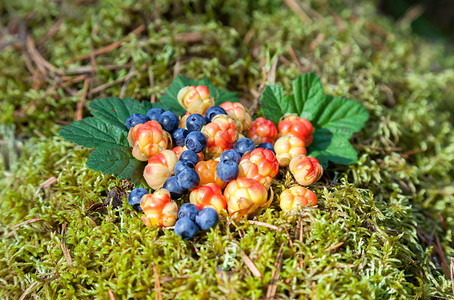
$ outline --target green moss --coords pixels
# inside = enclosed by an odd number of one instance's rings
[[[2,39],[0,89],[1,130],[0,191],[0,298],[17,298],[29,287],[35,284],[28,294],[38,298],[106,298],[110,290],[119,298],[154,298],[156,294],[153,262],[159,274],[163,298],[265,298],[281,244],[282,255],[276,298],[408,298],[451,297],[451,282],[444,277],[442,260],[434,248],[437,234],[446,258],[453,257],[454,191],[452,186],[454,156],[453,115],[454,59],[447,45],[426,41],[412,34],[408,26],[400,26],[377,12],[374,1],[363,1],[360,6],[350,1],[315,1],[311,7],[321,18],[310,12],[311,24],[305,23],[280,1],[113,1],[84,5],[75,3],[19,0],[0,3],[1,25],[8,26]],[[238,91],[243,102],[250,103],[271,65],[270,56],[280,54],[275,80],[290,90],[291,82],[301,71],[290,56],[292,48],[304,71],[314,71],[320,75],[327,93],[355,99],[367,108],[371,116],[366,128],[351,140],[359,152],[359,163],[348,167],[329,165],[321,182],[315,185],[319,199],[319,209],[303,211],[297,217],[289,218],[281,213],[275,200],[268,210],[257,216],[257,220],[277,226],[280,231],[244,221],[229,223],[224,218],[215,229],[190,242],[181,240],[172,231],[145,227],[137,213],[125,205],[123,210],[109,208],[106,216],[87,211],[92,204],[104,201],[108,191],[125,183],[117,179],[86,169],[85,162],[90,150],[82,149],[55,137],[62,124],[72,121],[83,89],[83,81],[69,85],[72,91],[55,85],[62,77],[51,75],[33,78],[26,63],[38,68],[27,54],[24,32],[30,33],[44,58],[62,71],[90,65],[90,59],[66,64],[71,59],[119,40],[145,22],[147,28],[137,36],[132,36],[118,48],[96,58],[97,70],[91,77],[90,89],[122,78],[135,69],[138,74],[129,80],[88,96],[87,103],[99,97],[123,94],[147,101],[153,93],[158,97],[171,83],[177,61],[182,74],[197,79],[208,77],[219,87]],[[177,37],[188,32],[200,32],[201,38],[196,41],[179,42]],[[56,18],[63,19],[59,30],[45,42],[39,42],[56,22]],[[261,278],[254,277],[243,259],[245,253],[261,273]],[[39,184],[52,177],[58,178],[53,185],[42,188]],[[130,64],[122,70],[112,70],[105,66]],[[40,218],[32,223],[13,228],[17,223]],[[71,267],[62,249],[67,249],[72,260]],[[281,192],[282,186],[275,186],[276,193]],[[155,84],[150,87],[150,74]]]

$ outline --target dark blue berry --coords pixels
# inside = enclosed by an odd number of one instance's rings
[[[200,131],[205,124],[206,126],[206,121],[205,117],[200,114],[190,114],[186,121],[186,127],[189,132],[196,131]]]
[[[158,121],[161,114],[165,112],[163,109],[159,108],[153,108],[149,110],[146,115],[149,119],[149,120],[153,120]]]
[[[136,114],[132,114],[126,121],[125,124],[128,130],[133,127],[137,125],[137,124],[141,124],[145,123],[150,120],[145,116],[137,113],[134,113]]]
[[[194,132],[190,132],[186,138],[185,142],[185,146],[190,150],[194,151],[195,152],[200,152],[204,150],[206,148],[207,144],[207,138],[202,132],[198,131],[192,131]]]
[[[189,160],[195,163],[196,165],[200,160],[200,159],[199,155],[195,152],[191,150],[185,150],[180,156],[179,160]]]
[[[180,208],[178,214],[178,218],[180,219],[185,217],[190,219],[193,221],[195,221],[196,216],[199,211],[199,209],[194,205],[190,203],[184,203]]]
[[[179,160],[176,164],[174,168],[174,172],[176,176],[177,175],[182,171],[187,168],[194,169],[195,169],[195,165],[192,161],[188,160]]]
[[[203,230],[208,230],[212,227],[216,226],[219,220],[219,218],[218,214],[216,210],[210,207],[208,207],[199,211],[197,215],[195,220],[197,225]]]
[[[140,204],[141,199],[144,195],[148,194],[148,191],[142,188],[137,188],[133,190],[132,190],[128,196],[128,203],[137,211],[142,211],[142,207],[141,209]]]
[[[179,184],[177,180],[176,176],[170,176],[165,182],[163,186],[163,188],[169,191],[172,199],[177,199],[181,197],[185,191]]]
[[[172,137],[175,145],[178,146],[184,146],[185,144],[185,140],[189,132],[188,130],[182,128],[178,128],[172,133]]]
[[[205,117],[207,121],[207,123],[211,122],[213,118],[217,115],[223,114],[227,115],[227,113],[222,107],[218,106],[213,106],[209,108],[208,108],[206,112],[205,113]]]
[[[200,177],[196,171],[187,167],[180,172],[176,175],[177,181],[180,187],[186,190],[191,190],[198,186],[200,182]]]
[[[221,153],[220,160],[220,161],[231,160],[232,160],[238,164],[241,160],[242,157],[241,156],[236,150],[231,149]]]
[[[199,230],[198,226],[190,219],[186,217],[185,217],[176,221],[174,230],[176,234],[184,239],[188,239],[187,240],[191,239],[196,235]]]
[[[272,144],[268,143],[263,143],[259,145],[258,144],[257,148],[261,148],[270,150],[275,154],[274,146]]]
[[[170,133],[171,133],[179,127],[179,118],[173,112],[169,111],[165,111],[165,112],[161,114],[158,120],[158,121],[161,125],[163,129]]]
[[[235,161],[231,160],[227,160],[223,161],[220,161],[217,166],[216,169],[217,174],[219,178],[220,179],[225,182],[229,182],[236,179],[237,178],[239,173],[239,169],[238,165]]]
[[[247,138],[241,138],[236,142],[234,146],[234,150],[235,150],[242,156],[246,153],[251,151],[255,149],[255,145],[253,141],[251,139]]]

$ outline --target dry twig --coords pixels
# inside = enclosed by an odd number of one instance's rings
[[[270,299],[274,299],[277,289],[277,283],[279,276],[279,275],[281,268],[283,256],[283,249],[284,243],[282,243],[278,252],[275,263],[273,271],[272,271],[270,284],[268,286],[266,295],[265,299],[269,300]]]
[[[254,276],[260,278],[261,278],[261,274],[257,267],[255,265],[249,257],[244,253],[243,254],[243,259],[246,265]]]

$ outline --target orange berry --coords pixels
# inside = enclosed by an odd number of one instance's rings
[[[278,127],[279,133],[282,135],[297,136],[301,138],[305,143],[305,147],[309,146],[312,142],[313,138],[313,132],[314,130],[312,125],[307,119],[301,118],[295,115],[289,115],[286,116],[279,122]]]
[[[223,108],[227,113],[229,117],[233,118],[237,123],[236,123],[238,128],[237,129],[240,134],[243,131],[247,131],[250,127],[252,123],[252,118],[248,111],[241,103],[237,102],[225,102],[219,105],[219,106]]]
[[[255,180],[261,184],[267,189],[270,187],[272,180],[277,174],[279,170],[279,163],[273,152],[269,150],[261,148],[255,148],[251,153],[244,156],[243,157],[239,164],[239,177],[245,177],[250,178]]]
[[[253,121],[251,126],[247,132],[247,137],[254,141],[255,144],[258,145],[262,143],[269,143],[274,144],[277,137],[277,128],[273,122],[262,117],[258,117],[254,122]]]
[[[206,153],[208,157],[219,157],[222,152],[232,149],[234,145],[238,138],[238,134],[235,123],[233,119],[226,115],[222,114],[214,117],[211,122],[204,126],[201,131],[207,138],[207,144]]]
[[[196,205],[200,209],[207,208],[205,207],[210,207],[214,209],[219,213],[226,208],[226,200],[223,195],[220,187],[213,183],[208,183],[208,184],[200,186],[192,191],[191,192],[189,198],[191,204]]]
[[[226,199],[228,212],[231,216],[235,214],[238,217],[251,214],[255,212],[260,208],[269,206],[270,202],[267,202],[267,191],[264,186],[252,179],[241,177],[228,183],[224,191],[224,195]]]
[[[323,169],[317,159],[310,156],[300,155],[295,157],[290,161],[289,168],[295,179],[298,183],[304,186],[307,186],[319,180],[323,173]]]
[[[222,189],[227,185],[224,181],[220,180],[217,174],[216,170],[217,164],[220,162],[213,160],[209,160],[205,161],[201,160],[201,161],[197,163],[195,169],[198,174],[199,174],[200,178],[200,185],[205,185],[210,183],[214,183]]]
[[[290,164],[291,159],[299,155],[306,155],[306,150],[304,141],[300,138],[295,136],[282,136],[276,141],[274,145],[274,149],[276,153],[276,157],[279,162],[279,166],[286,167]]]
[[[204,115],[205,111],[210,107],[214,105],[214,99],[210,97],[210,93],[207,87],[202,85],[196,86],[188,86],[181,89],[180,90],[177,96],[179,103],[186,109],[188,113],[198,113]]]
[[[305,207],[309,205],[315,206],[317,203],[317,199],[316,195],[313,191],[301,186],[297,185],[283,191],[280,196],[280,205],[281,209],[286,210],[298,210],[299,207]]]
[[[146,226],[150,227],[154,225],[169,227],[174,225],[178,216],[178,207],[176,203],[170,199],[170,193],[165,189],[161,188],[152,194],[147,194],[142,197],[141,202],[141,207],[145,215],[142,216],[142,219]]]
[[[153,189],[157,189],[163,186],[166,180],[173,174],[175,165],[177,163],[178,159],[176,155],[173,151],[169,150],[164,150],[158,154],[151,156],[146,167],[145,167],[143,175],[148,185]]]

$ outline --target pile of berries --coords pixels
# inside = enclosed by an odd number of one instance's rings
[[[226,211],[233,218],[252,215],[262,208],[267,208],[273,199],[268,199],[268,193],[274,178],[279,173],[279,167],[288,168],[298,183],[280,194],[280,207],[284,210],[296,210],[302,206],[317,205],[317,199],[315,193],[305,187],[315,182],[322,176],[323,170],[317,159],[306,155],[306,147],[312,143],[313,127],[309,121],[294,115],[285,115],[276,128],[273,122],[262,117],[253,120],[247,109],[240,103],[225,102],[216,107],[207,87],[201,85],[184,87],[178,94],[178,101],[188,111],[181,119],[171,111],[155,108],[148,111],[146,115],[132,114],[125,123],[129,131],[128,139],[132,149],[132,154],[136,159],[148,162],[143,174],[145,180],[154,191],[151,195],[147,190],[141,188],[133,189],[127,200],[136,210],[144,212],[142,219],[146,225],[175,226],[175,231],[179,236],[189,239],[195,236],[200,229],[207,230],[216,225],[219,219],[218,214]],[[182,205],[179,210],[175,200],[189,193],[189,202]]]

